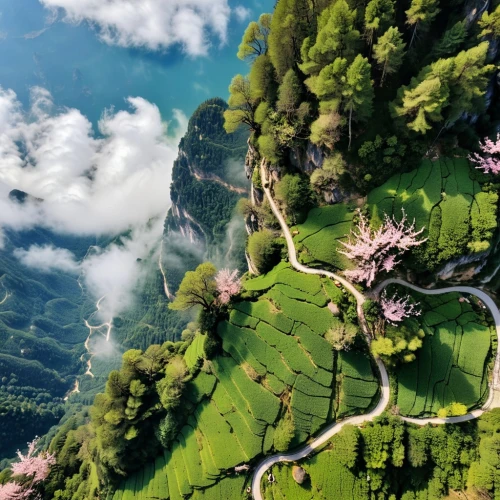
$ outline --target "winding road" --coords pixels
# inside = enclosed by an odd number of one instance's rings
[[[279,462],[293,462],[304,458],[326,442],[346,425],[359,425],[372,420],[383,413],[389,403],[390,395],[389,379],[387,370],[381,359],[376,359],[381,381],[381,397],[376,407],[369,413],[348,418],[340,422],[335,422],[330,425],[315,439],[292,453],[272,455],[262,460],[255,468],[251,486],[253,498],[257,500],[263,500],[261,489],[262,477],[271,466]],[[357,302],[357,310],[360,322],[368,341],[370,341],[369,331],[364,316],[362,306],[366,299],[364,295],[345,279],[329,271],[309,268],[298,262],[296,251],[292,236],[284,218],[277,206],[270,191],[265,158],[260,165],[263,190],[270,204],[272,210],[279,222],[287,243],[290,264],[297,270],[309,274],[314,274],[326,276],[338,281],[353,294]],[[420,419],[404,417],[400,417],[407,422],[419,425],[434,424],[459,423],[475,419],[482,415],[485,411],[500,406],[500,349],[497,349],[489,397],[482,409],[475,410],[462,416],[444,418],[424,418]],[[373,292],[377,295],[387,286],[391,284],[398,284],[427,295],[437,295],[449,292],[457,292],[471,294],[479,298],[491,312],[495,322],[498,341],[500,347],[500,312],[492,298],[483,291],[472,287],[464,286],[456,286],[438,289],[424,289],[399,279],[391,278],[382,282]]]

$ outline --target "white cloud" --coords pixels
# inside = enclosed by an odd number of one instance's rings
[[[33,89],[30,111],[24,112],[13,91],[0,89],[0,249],[2,245],[2,229],[21,230],[39,225],[61,233],[81,235],[118,235],[128,231],[127,237],[120,242],[91,252],[82,263],[77,263],[71,253],[61,248],[32,246],[28,250],[16,249],[15,254],[23,264],[48,272],[57,269],[73,273],[80,270],[89,291],[97,298],[105,295],[101,315],[107,320],[128,306],[144,270],[139,261],[151,255],[162,234],[164,217],[170,205],[169,195],[172,167],[178,153],[178,144],[187,127],[187,118],[179,111],[175,111],[176,129],[170,135],[156,106],[141,98],[129,98],[130,111],[106,111],[99,122],[100,137],[95,136],[90,122],[76,109],[55,109],[50,94],[42,88]],[[15,188],[32,195],[22,203],[9,199],[9,192]]]
[[[234,13],[236,17],[239,22],[244,22],[250,18],[252,13],[251,10],[241,5],[239,5],[234,9]]]
[[[99,128],[104,138],[94,138],[91,123],[77,109],[65,109],[54,112],[50,95],[45,89],[35,88],[32,93],[32,105],[29,113],[24,115],[13,91],[0,91],[0,226],[8,226],[17,229],[39,225],[64,232],[80,234],[116,234],[146,222],[151,218],[165,213],[169,205],[169,190],[172,164],[177,155],[177,145],[187,126],[187,118],[179,111],[175,112],[178,127],[174,136],[167,135],[167,127],[162,121],[158,107],[141,98],[128,98],[131,111],[105,112],[99,123]],[[11,189],[19,189],[45,201],[38,203],[31,202],[20,205],[9,201],[6,195]]]
[[[166,49],[173,45],[180,44],[186,53],[193,56],[206,55],[210,44],[210,34],[214,34],[221,43],[225,43],[230,13],[230,8],[227,0],[63,0],[39,0],[46,7],[52,9],[63,9],[65,20],[76,24],[85,20],[97,27],[100,38],[107,43],[127,47],[142,47],[153,50]]]
[[[50,272],[55,270],[59,270],[71,273],[78,273],[80,268],[73,253],[66,249],[59,248],[49,245],[40,246],[36,245],[32,245],[28,250],[22,249],[15,249],[14,254],[20,261],[24,265],[28,267],[35,268],[43,272]]]
[[[108,320],[120,313],[130,306],[134,298],[134,292],[139,289],[146,270],[140,261],[155,252],[162,234],[163,224],[163,218],[159,218],[146,226],[134,229],[130,235],[118,244],[112,244],[104,249],[100,249],[88,256],[81,264],[82,273],[85,284],[96,298],[104,297],[100,304],[99,316],[104,320]]]

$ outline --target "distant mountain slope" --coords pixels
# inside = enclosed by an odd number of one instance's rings
[[[51,244],[70,249],[77,257],[82,258],[90,245],[95,243],[95,238],[59,237],[44,230],[38,229],[19,233],[7,232],[6,244],[0,256],[0,457],[13,453],[16,447],[33,438],[35,434],[44,432],[64,414],[64,396],[73,385],[75,376],[81,369],[82,364],[79,360],[88,331],[82,320],[87,302],[77,281],[77,276],[58,271],[46,273],[23,266],[13,254],[14,248],[23,248],[33,244]]]
[[[169,290],[174,293],[186,270],[192,269],[202,260],[208,257],[223,264],[231,261],[237,264],[244,264],[244,251],[243,222],[229,226],[237,200],[249,190],[249,183],[244,176],[243,164],[247,148],[246,142],[248,135],[244,130],[236,134],[227,134],[223,128],[224,121],[223,114],[228,105],[221,99],[215,98],[202,103],[189,120],[188,131],[179,146],[179,155],[173,167],[171,193],[172,206],[165,221],[163,262],[165,267]],[[231,245],[231,236],[233,231],[239,231],[241,236],[233,239],[239,245]]]
[[[86,237],[63,236],[38,228],[22,232],[7,232],[6,245],[0,252],[0,460],[12,456],[17,448],[23,446],[37,435],[43,435],[67,413],[72,413],[78,404],[91,405],[96,393],[102,391],[110,371],[120,365],[122,352],[131,348],[143,348],[152,343],[159,343],[179,337],[188,319],[168,309],[157,258],[152,256],[140,263],[145,269],[145,280],[137,284],[136,299],[126,311],[112,320],[111,351],[106,355],[90,357],[86,344],[90,332],[84,320],[96,325],[91,318],[96,309],[96,299],[89,294],[78,275],[56,270],[45,272],[23,265],[14,255],[14,250],[35,245],[49,245],[70,250],[79,262],[85,258],[90,247],[97,245],[103,248],[116,240]],[[64,399],[74,387],[78,376],[78,393],[73,394],[68,402]],[[90,376],[88,369],[88,359],[92,359]],[[101,338],[96,331],[95,339]]]

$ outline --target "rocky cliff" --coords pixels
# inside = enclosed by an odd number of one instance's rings
[[[197,264],[206,259],[213,260],[217,265],[239,267],[241,271],[246,271],[244,252],[245,237],[243,219],[235,215],[235,206],[240,198],[248,195],[250,184],[245,175],[244,165],[248,135],[245,130],[234,134],[227,134],[223,128],[224,121],[223,114],[228,105],[221,99],[215,98],[204,102],[195,112],[189,122],[187,133],[180,143],[178,157],[174,165],[172,175],[171,195],[172,205],[165,220],[162,260],[169,291],[174,294],[186,270],[194,269]]]

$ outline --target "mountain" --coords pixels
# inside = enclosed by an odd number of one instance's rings
[[[163,262],[169,292],[174,294],[185,272],[193,268],[203,260],[212,260],[224,267],[232,265],[243,271],[247,268],[244,256],[245,231],[241,217],[235,216],[235,205],[240,198],[249,195],[249,182],[245,175],[243,167],[247,147],[248,131],[242,130],[235,134],[228,134],[224,129],[224,112],[227,108],[227,103],[221,99],[213,98],[200,105],[189,120],[188,129],[179,146],[179,155],[173,166],[170,194],[172,205],[165,220],[165,228],[163,242]]]
[[[166,322],[168,341],[148,339],[125,353],[89,409],[68,417],[45,444],[57,463],[40,488],[44,497],[68,500],[233,499],[253,497],[258,499],[425,500],[444,498],[494,498],[498,496],[500,388],[500,313],[496,299],[475,286],[491,271],[494,286],[498,235],[500,140],[496,133],[500,121],[497,76],[500,6],[470,2],[372,0],[368,2],[279,0],[273,12],[250,23],[237,53],[250,64],[249,76],[236,75],[231,82],[228,104],[216,98],[203,103],[191,119],[174,168],[171,191],[172,207],[166,218],[155,291],[163,284],[158,316],[173,318],[160,307],[183,311],[186,325],[179,337]],[[245,201],[246,181],[237,182],[232,166],[251,179],[250,197]],[[251,266],[240,279],[232,269],[244,270],[246,253]],[[126,346],[137,345],[142,328],[136,323],[137,333]],[[0,483],[10,480],[8,469],[0,474]],[[242,213],[252,234],[245,234]],[[468,286],[451,286],[454,279]]]
[[[71,414],[83,406],[92,404],[95,394],[102,391],[110,371],[120,366],[122,353],[128,349],[145,349],[150,345],[178,339],[190,317],[169,310],[163,273],[166,269],[167,290],[176,290],[178,276],[208,256],[222,262],[244,264],[244,227],[240,217],[233,217],[236,201],[247,192],[248,182],[241,173],[247,134],[229,135],[223,130],[223,113],[227,105],[222,99],[212,99],[202,104],[190,120],[187,133],[180,143],[179,156],[174,166],[171,193],[173,203],[166,219],[163,242],[157,252],[141,262],[143,279],[138,283],[133,304],[100,328],[94,328],[91,336],[88,325],[96,325],[97,298],[90,297],[82,275],[58,270],[45,271],[23,265],[14,254],[15,250],[48,245],[73,252],[78,263],[112,244],[120,245],[127,241],[127,234],[114,238],[79,237],[58,234],[42,228],[21,232],[8,231],[5,246],[0,252],[0,432],[0,459],[8,457],[36,435],[43,435],[65,415]],[[109,353],[93,352],[93,343],[107,334],[108,326],[113,347]],[[14,189],[9,196],[19,203],[24,203],[31,195]]]

